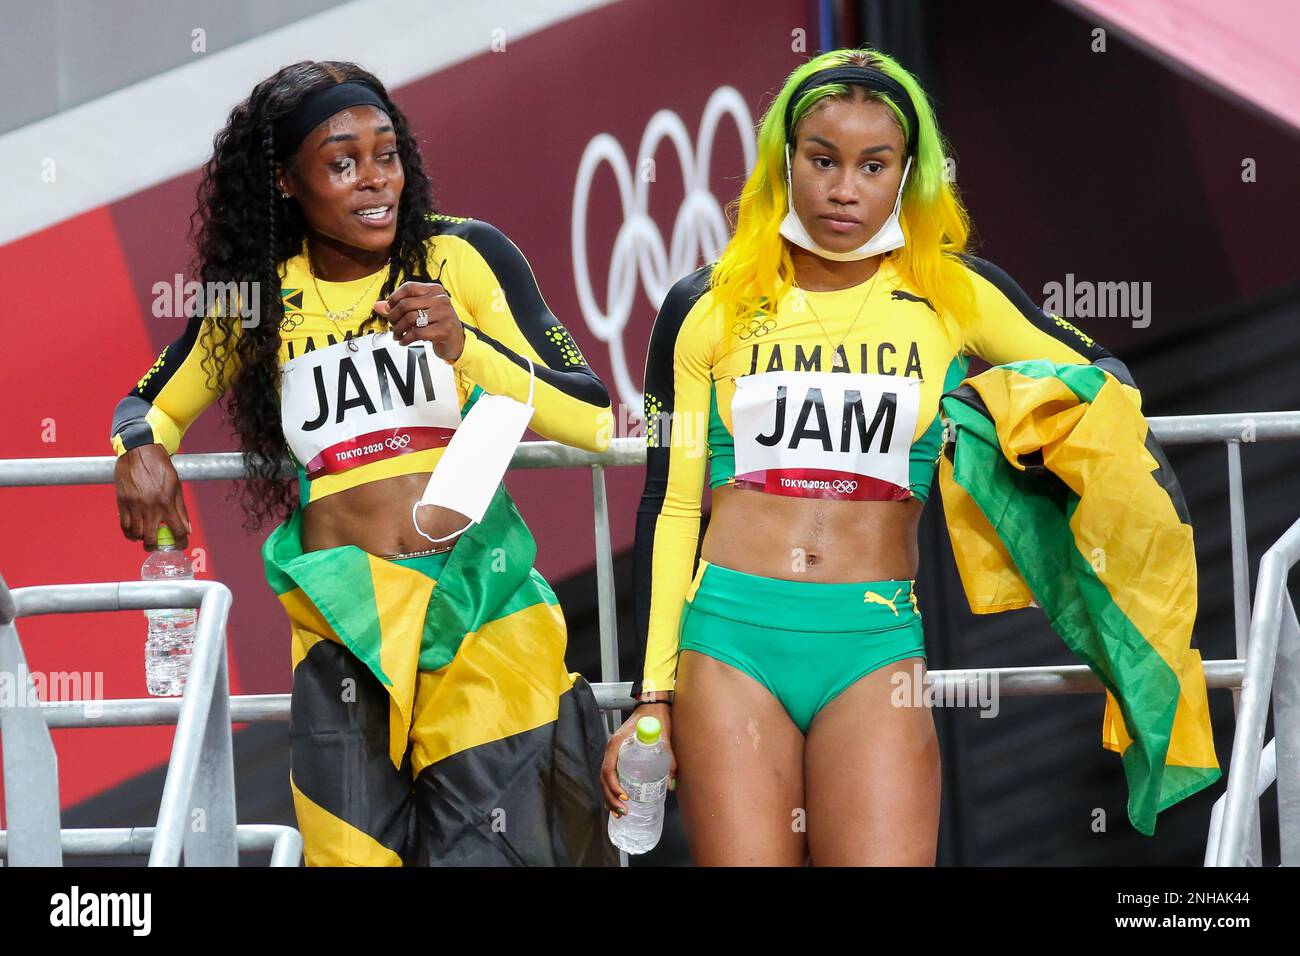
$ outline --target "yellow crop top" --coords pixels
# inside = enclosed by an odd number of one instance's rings
[[[736,476],[733,411],[738,377],[752,383],[770,372],[849,372],[844,381],[889,382],[877,376],[915,378],[919,384],[905,383],[915,422],[905,460],[898,460],[898,482],[827,480],[814,496],[926,501],[943,440],[938,398],[966,378],[971,354],[995,364],[1031,359],[1102,365],[1127,384],[1133,384],[1127,369],[1090,337],[1064,319],[1043,313],[1004,271],[983,259],[961,256],[974,292],[974,309],[958,343],[952,341],[930,303],[904,282],[889,257],[882,260],[878,275],[855,287],[828,292],[789,291],[772,313],[760,311],[728,328],[708,289],[711,266],[678,281],[666,297],[652,329],[644,376],[648,450],[645,488],[638,511],[634,545],[635,623],[643,667],[632,693],[673,690],[681,613],[695,567],[706,465],[711,489],[724,484],[763,488],[764,472]],[[819,442],[831,458],[861,432],[861,444],[869,445],[885,410],[891,426],[893,408],[850,407],[848,396],[859,397],[859,391],[845,391],[841,430],[840,407],[820,407],[821,392],[798,412],[793,387],[788,409],[785,389],[763,411],[765,426],[785,439]],[[814,475],[818,472],[793,468],[780,474]],[[780,375],[782,382],[798,382],[798,376]],[[840,381],[833,375],[819,377],[821,383]],[[784,490],[776,493],[806,495],[802,490]],[[782,478],[787,486],[804,480]]]
[[[614,428],[610,400],[603,383],[588,366],[571,336],[546,306],[527,261],[510,240],[489,223],[471,219],[434,216],[428,245],[427,273],[440,279],[465,329],[464,351],[452,365],[460,409],[465,412],[483,391],[527,402],[530,382],[529,359],[535,364],[534,413],[530,428],[546,438],[591,451],[606,450]],[[111,432],[112,445],[119,456],[137,445],[157,442],[174,455],[188,426],[226,391],[234,373],[233,367],[224,381],[210,385],[204,368],[204,324],[214,319],[194,317],[178,339],[169,345],[116,409]],[[284,304],[278,359],[280,365],[305,354],[351,338],[371,312],[383,284],[383,273],[345,282],[313,282],[304,250],[280,265],[281,293]],[[303,462],[297,462],[301,505],[364,483],[398,475],[433,471],[446,442],[436,447],[418,448],[308,478]],[[337,310],[358,302],[350,318],[335,325],[328,317],[315,285]],[[422,400],[411,381],[409,392]],[[404,384],[397,369],[396,388]],[[366,398],[353,395],[353,405]],[[230,321],[238,335],[238,319]]]

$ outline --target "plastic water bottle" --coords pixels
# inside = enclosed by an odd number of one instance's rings
[[[617,772],[622,792],[628,795],[627,814],[619,816],[611,812],[608,827],[609,839],[618,848],[630,854],[644,853],[656,847],[662,834],[670,761],[666,746],[661,737],[662,727],[658,718],[647,716],[638,720],[635,734],[629,737],[621,747],[617,761]]]
[[[197,614],[196,609],[151,609],[144,612],[148,622],[145,656],[147,693],[154,696],[176,696],[182,694],[187,679],[195,635]],[[174,536],[166,526],[160,526],[157,535],[157,549],[151,553],[142,566],[141,579],[145,581],[172,581],[180,579],[193,580],[193,568],[185,551],[176,548]]]

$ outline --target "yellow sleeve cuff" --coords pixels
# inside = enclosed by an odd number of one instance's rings
[[[465,341],[461,354],[452,364],[454,370],[472,375],[476,365],[483,357],[483,349],[492,352],[492,348],[481,340],[471,326],[465,325],[464,330]]]

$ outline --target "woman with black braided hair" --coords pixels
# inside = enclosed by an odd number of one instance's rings
[[[190,526],[171,457],[194,418],[224,394],[250,475],[242,490],[249,529],[283,518],[263,547],[267,576],[292,622],[291,784],[308,865],[497,864],[603,864],[615,862],[604,832],[597,777],[604,736],[590,687],[564,667],[565,623],[554,593],[533,566],[536,545],[499,479],[513,442],[501,453],[501,421],[525,422],[546,438],[595,451],[607,447],[612,428],[609,395],[542,298],[522,253],[486,222],[437,215],[419,152],[403,115],[374,76],[351,63],[306,61],[286,67],[259,84],[231,114],[202,176],[197,213],[197,279],[213,294],[115,411],[112,432],[123,534],[153,550],[163,525],[184,548]],[[297,497],[280,464],[287,452],[297,468]]]

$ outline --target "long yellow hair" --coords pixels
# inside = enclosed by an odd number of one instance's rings
[[[954,185],[945,174],[946,144],[937,126],[929,98],[915,78],[892,58],[871,49],[842,49],[821,54],[792,72],[764,115],[759,126],[756,164],[738,199],[730,207],[737,225],[712,272],[709,289],[727,317],[748,316],[760,308],[770,312],[794,283],[794,269],[789,247],[778,232],[788,209],[785,173],[787,103],[801,82],[815,72],[835,66],[858,65],[875,69],[897,81],[911,98],[920,128],[900,210],[900,222],[907,244],[887,255],[903,278],[934,305],[954,341],[960,332],[961,317],[967,314],[974,292],[956,254],[965,251],[971,224]],[[818,102],[828,96],[851,97],[855,88],[841,82],[814,87],[795,104],[793,126]],[[870,97],[889,105],[907,139],[910,133],[903,111],[886,94],[868,90]]]

